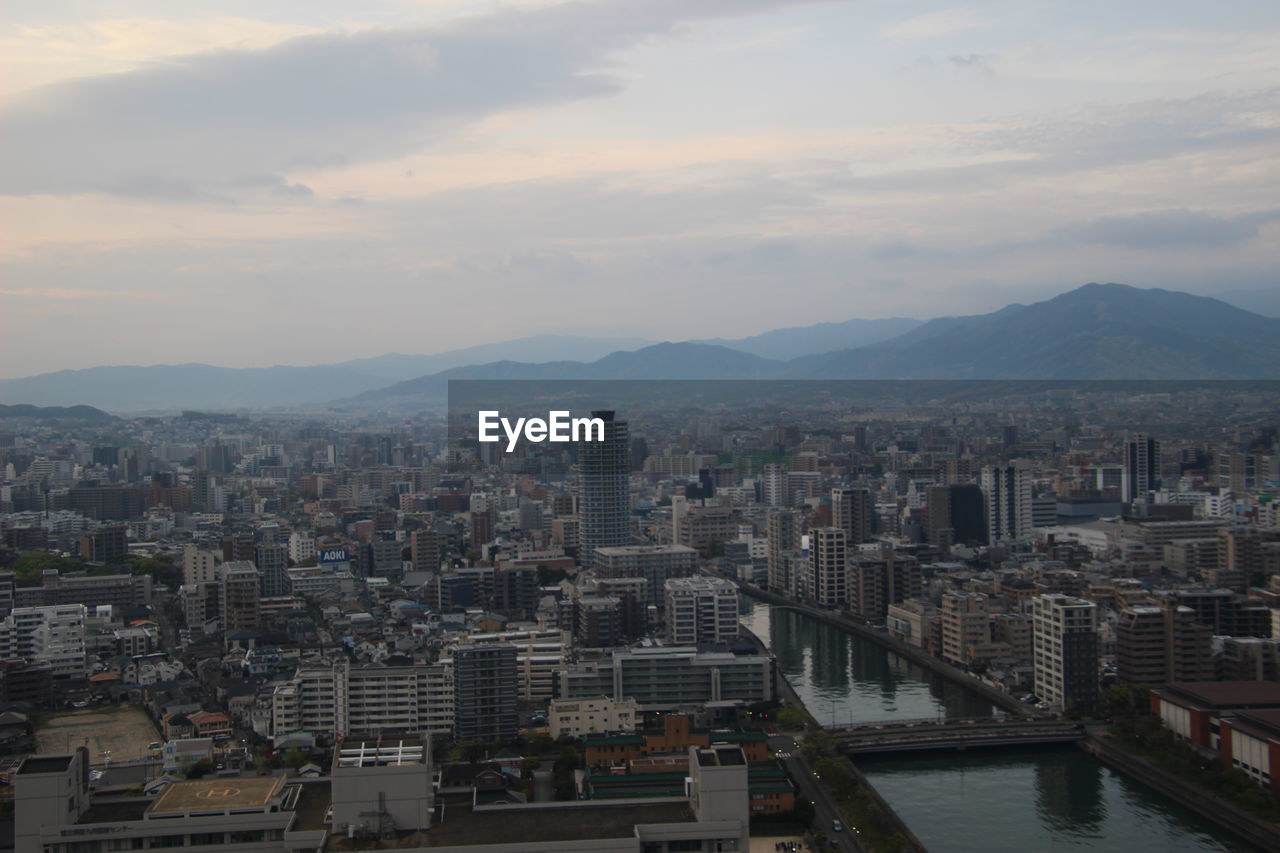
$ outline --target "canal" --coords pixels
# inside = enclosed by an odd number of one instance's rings
[[[1257,849],[1154,791],[1103,766],[1087,754],[1068,745],[954,752],[859,757],[858,766],[931,853],[966,853],[976,851],[1111,850],[1144,851],[1253,851]],[[988,701],[871,643],[796,611],[777,608],[742,596],[742,622],[772,650],[783,673],[816,719],[826,725],[927,718],[982,716],[997,713]]]

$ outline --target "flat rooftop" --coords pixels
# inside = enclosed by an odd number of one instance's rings
[[[1227,708],[1241,708],[1250,707],[1257,708],[1280,707],[1280,683],[1263,681],[1226,681],[1222,682],[1184,682],[1167,684],[1165,691],[1208,707]]]
[[[347,768],[381,766],[394,766],[414,764],[425,764],[428,759],[428,745],[423,739],[416,737],[394,738],[383,738],[348,740],[342,743],[335,756],[334,767]]]
[[[18,775],[63,772],[67,770],[73,758],[71,755],[56,755],[54,756],[36,756],[28,757],[22,764],[18,771]]]
[[[264,777],[246,778],[236,777],[221,779],[206,779],[178,782],[171,785],[159,796],[148,811],[149,814],[168,814],[194,811],[263,808],[274,798],[284,783],[284,777]]]
[[[630,803],[611,800],[568,806],[551,805],[473,810],[469,805],[451,804],[445,810],[445,820],[428,830],[403,833],[392,839],[350,839],[344,836],[330,835],[327,851],[448,847],[464,845],[565,842],[634,837],[635,826],[647,824],[691,823],[696,820],[684,797],[663,802]]]

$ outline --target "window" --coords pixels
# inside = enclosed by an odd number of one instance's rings
[[[211,845],[223,843],[223,832],[214,832],[212,833],[206,833],[192,834],[190,841],[191,845]]]
[[[151,838],[149,846],[151,849],[162,848],[183,847],[185,842],[185,835],[169,835],[167,836],[159,836]]]

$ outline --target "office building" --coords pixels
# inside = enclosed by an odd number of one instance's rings
[[[770,589],[786,595],[795,596],[794,557],[801,549],[801,530],[799,513],[789,510],[780,510],[769,511],[766,531],[768,550],[768,584]]]
[[[1122,481],[1122,500],[1127,503],[1146,503],[1150,492],[1160,488],[1161,450],[1160,442],[1148,435],[1139,433],[1127,438],[1124,445],[1124,469]]]
[[[732,642],[738,638],[738,588],[728,579],[702,576],[670,579],[665,582],[666,605],[665,610],[667,642],[673,645],[715,644]]]
[[[455,694],[455,729],[458,740],[507,741],[516,736],[519,724],[517,710],[519,690],[517,670],[517,654],[515,646],[505,643],[482,643],[457,646],[452,653],[452,660]]]
[[[604,421],[604,436],[602,441],[581,441],[578,446],[579,559],[584,569],[593,567],[598,549],[624,546],[631,543],[629,489],[630,453],[628,423],[616,419],[614,411],[593,411],[590,416]]]
[[[645,710],[666,710],[711,703],[748,704],[772,700],[774,695],[771,657],[767,655],[737,655],[727,652],[701,652],[692,647],[641,647],[615,650],[606,658],[582,660],[559,674],[559,698],[573,700],[604,696],[620,701],[631,698]]]
[[[848,599],[850,609],[876,624],[883,621],[890,606],[920,596],[923,589],[923,579],[919,564],[915,557],[898,553],[886,546],[877,551],[852,553],[848,561]]]
[[[814,528],[809,534],[811,553],[813,587],[811,593],[815,602],[828,607],[843,607],[849,600],[849,563],[847,533],[842,528],[834,527]]]
[[[642,578],[646,580],[645,592],[646,604],[660,608],[664,605],[663,592],[667,580],[671,578],[689,577],[696,571],[698,557],[696,549],[683,545],[673,544],[669,545],[629,545],[597,548],[593,562],[594,572],[598,577],[613,578]]]
[[[128,553],[126,530],[124,525],[114,525],[92,529],[79,540],[79,551],[81,558],[87,562],[110,565],[123,562]]]
[[[1014,463],[1007,466],[987,466],[982,469],[980,487],[985,500],[987,543],[994,544],[1020,538],[1030,533],[1032,529],[1032,503],[1030,471],[1020,463]]]
[[[1210,628],[1196,621],[1195,613],[1191,608],[1167,601],[1164,606],[1148,605],[1129,606],[1120,611],[1116,625],[1116,676],[1123,683],[1158,687],[1173,682],[1213,680],[1215,671]]]
[[[1035,692],[1040,699],[1059,711],[1089,713],[1097,707],[1099,697],[1097,607],[1093,602],[1057,593],[1032,597],[1033,637],[1033,657]]]
[[[836,488],[831,491],[832,511],[832,526],[843,529],[846,533],[848,544],[853,545],[869,541],[873,538],[874,498],[870,490],[863,488]]]

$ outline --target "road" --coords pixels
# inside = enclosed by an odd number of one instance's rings
[[[813,803],[815,815],[813,831],[821,833],[837,845],[832,849],[852,853],[864,853],[865,849],[859,842],[855,833],[838,810],[820,781],[816,779],[800,753],[799,746],[793,737],[785,735],[772,735],[769,739],[770,748],[780,757],[788,772],[799,788],[797,796]],[[840,820],[845,828],[839,832],[832,831],[834,820]]]

